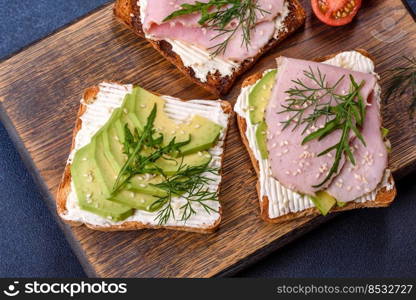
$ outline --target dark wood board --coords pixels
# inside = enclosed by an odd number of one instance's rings
[[[147,89],[187,99],[196,98],[213,98],[209,94],[188,80],[143,40],[137,37],[115,21],[112,15],[112,8],[109,4],[0,63],[0,116],[30,170],[41,187],[49,206],[54,210],[54,198],[69,151],[72,131],[82,92],[86,88],[106,79],[139,84]],[[224,208],[223,222],[218,232],[208,235],[162,230],[145,230],[133,232],[111,233],[95,232],[84,227],[74,228],[61,224],[71,244],[90,276],[109,277],[207,277],[228,274],[281,247],[328,218],[307,218],[278,225],[267,224],[260,220],[257,196],[255,189],[256,178],[233,120],[227,144],[224,166],[224,180],[221,198]],[[309,1],[303,1],[308,17],[305,28],[291,37],[282,45],[266,55],[247,75],[275,66],[274,58],[280,55],[309,59],[343,50],[358,48],[367,49],[375,58],[383,87],[392,76],[386,70],[402,64],[402,54],[416,54],[416,25],[400,0],[382,1],[365,1],[359,15],[353,23],[341,28],[326,27],[310,14]],[[391,101],[382,108],[385,125],[389,128],[393,149],[391,164],[395,176],[399,177],[414,169],[416,160],[416,124],[408,115],[409,100],[405,97]],[[233,103],[239,92],[240,80],[226,98]]]

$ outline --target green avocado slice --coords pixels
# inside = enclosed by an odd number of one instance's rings
[[[96,163],[94,155],[96,147],[95,143],[93,140],[91,143],[78,150],[75,154],[71,167],[71,174],[78,200],[78,204],[80,208],[108,219],[115,221],[121,221],[132,215],[134,213],[131,207],[110,201],[106,199],[109,193],[107,188],[104,183],[103,177]]]

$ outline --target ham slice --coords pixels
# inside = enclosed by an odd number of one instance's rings
[[[196,0],[171,0],[149,1],[142,10],[144,12],[143,23],[143,28],[146,35],[154,39],[160,40],[164,39],[180,41],[184,43],[193,45],[205,50],[214,51],[216,46],[225,40],[230,34],[225,34],[218,36],[221,31],[201,27],[198,23],[201,14],[194,14],[178,17],[166,22],[162,21],[173,12],[179,9],[181,4],[193,4]],[[252,29],[251,38],[251,42],[247,48],[243,40],[243,35],[242,30],[238,30],[233,36],[228,44],[225,52],[220,55],[224,59],[240,62],[248,58],[253,57],[272,39],[275,29],[274,19],[282,12],[284,0],[257,0],[260,8],[270,13],[264,13],[258,12],[257,25]],[[209,2],[209,0],[201,0],[200,2]]]
[[[349,160],[345,163],[341,171],[328,188],[327,192],[339,201],[347,202],[354,200],[363,195],[375,190],[377,186],[383,178],[385,170],[387,166],[387,158],[388,154],[381,132],[381,120],[379,103],[371,97],[372,103],[367,109],[365,121],[362,130],[362,134],[367,146],[364,145],[357,139],[353,141],[352,145],[354,156],[356,163],[355,167]]]
[[[272,175],[281,183],[290,189],[300,193],[313,195],[316,191],[321,190],[331,184],[331,179],[324,185],[318,188],[312,187],[321,183],[328,173],[335,159],[335,150],[326,155],[317,158],[317,154],[338,143],[341,135],[339,130],[332,133],[320,141],[313,140],[302,146],[301,142],[307,134],[316,130],[326,122],[324,118],[318,119],[316,127],[311,127],[310,131],[303,133],[304,127],[300,126],[295,129],[293,123],[283,131],[283,122],[293,115],[290,113],[279,113],[285,109],[281,106],[287,104],[286,100],[288,95],[286,91],[296,86],[293,81],[298,79],[310,86],[316,86],[312,81],[304,75],[304,71],[310,68],[316,73],[319,67],[320,72],[326,75],[326,81],[330,87],[334,85],[344,74],[344,78],[334,91],[339,94],[346,93],[350,87],[349,75],[351,74],[357,83],[365,80],[365,84],[360,91],[365,102],[373,90],[376,82],[375,75],[358,72],[326,64],[282,57],[278,61],[278,74],[271,98],[266,109],[265,118],[268,128],[267,146],[269,154],[269,159]],[[325,103],[329,101],[329,96],[324,96],[319,103]],[[306,116],[312,111],[312,106],[305,111]],[[340,171],[345,161],[344,157],[338,169]]]

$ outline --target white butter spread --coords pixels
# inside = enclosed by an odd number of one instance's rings
[[[285,187],[272,177],[269,163],[267,159],[261,159],[259,148],[255,136],[257,125],[250,124],[248,97],[251,91],[257,83],[243,88],[238,98],[234,108],[237,114],[244,118],[247,124],[247,128],[245,134],[252,152],[259,163],[260,201],[262,201],[263,196],[267,196],[269,200],[268,214],[270,218],[276,218],[289,213],[302,211],[315,206],[308,196],[296,193]],[[343,52],[324,62],[325,63],[349,69],[360,72],[374,73],[374,64],[372,60],[356,51]],[[354,200],[354,202],[359,202],[374,201],[379,190],[383,188],[390,190],[395,186],[388,181],[390,174],[390,170],[386,169],[384,176],[377,189]],[[377,100],[380,101],[380,87],[377,85],[375,89]],[[282,76],[285,74],[279,74],[276,76]],[[265,71],[265,73],[269,72],[270,70]]]
[[[82,147],[88,144],[93,136],[107,121],[110,117],[113,110],[121,105],[124,98],[132,89],[132,85],[121,85],[109,83],[101,83],[99,86],[99,92],[96,99],[93,103],[88,104],[83,100],[80,101],[87,106],[85,112],[81,117],[82,125],[75,138],[75,146],[68,160],[70,164],[75,152]],[[225,135],[225,131],[228,125],[228,115],[223,112],[221,105],[218,101],[208,100],[192,100],[184,102],[172,97],[163,96],[166,101],[165,110],[169,117],[179,122],[187,120],[196,114],[204,117],[220,125],[224,128],[215,147],[211,148],[209,151],[212,156],[211,167],[221,168],[223,150]],[[140,222],[145,224],[154,225],[158,224],[156,219],[157,212],[151,212],[136,210],[134,214],[125,220],[120,222],[115,222],[83,210],[79,207],[76,193],[72,181],[71,188],[67,198],[66,207],[67,211],[62,217],[68,220],[86,223],[99,226],[105,226],[118,225],[125,222],[134,221]],[[166,224],[166,226],[182,226],[202,228],[213,225],[220,217],[219,213],[215,212],[207,213],[203,207],[197,203],[193,204],[196,214],[192,215],[186,222],[175,219],[171,217]],[[180,208],[186,201],[183,197],[172,198],[172,204],[176,218],[180,218],[181,215]],[[213,179],[212,183],[207,187],[212,191],[217,191],[221,180],[221,175],[203,174]],[[218,211],[220,207],[219,201],[210,201],[206,204]]]
[[[240,68],[241,64],[233,61],[217,57],[212,57],[208,51],[195,46],[190,45],[177,40],[165,39],[172,47],[172,51],[180,57],[185,67],[193,68],[194,76],[202,82],[207,82],[208,75],[212,75],[218,72],[223,77],[230,76]],[[285,1],[283,7],[283,11],[275,20],[275,32],[273,37],[277,39],[279,35],[287,31],[284,22],[290,13],[289,6],[289,1]],[[142,24],[144,24],[146,7],[149,0],[140,0],[136,3],[140,6],[140,16]],[[145,33],[146,38],[151,39],[156,39],[153,37]]]

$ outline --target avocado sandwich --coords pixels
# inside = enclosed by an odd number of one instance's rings
[[[224,146],[231,110],[229,103],[219,100],[197,100],[183,101],[174,97],[156,95],[136,86],[107,82],[103,82],[97,86],[87,89],[82,99],[74,131],[71,150],[57,196],[57,210],[60,217],[66,222],[72,225],[83,225],[96,230],[111,231],[134,230],[144,228],[164,228],[205,233],[213,232],[219,225],[221,218],[221,205],[218,197],[221,181],[221,171]]]
[[[145,39],[168,60],[193,81],[212,93],[216,95],[226,94],[238,77],[253,66],[261,56],[276,47],[305,23],[306,14],[298,0],[244,0],[238,1],[228,0],[224,1],[168,0],[117,0],[114,7],[114,13],[118,20],[124,24],[136,34]]]
[[[365,207],[385,207],[392,203],[396,194],[394,182],[388,163],[390,144],[387,138],[388,130],[382,126],[381,109],[381,91],[373,59],[365,50],[355,50],[342,52],[311,61],[282,57],[277,58],[277,68],[253,75],[245,80],[234,109],[237,114],[237,121],[242,139],[250,157],[258,178],[257,189],[260,204],[261,216],[266,222],[277,223],[297,218]]]

